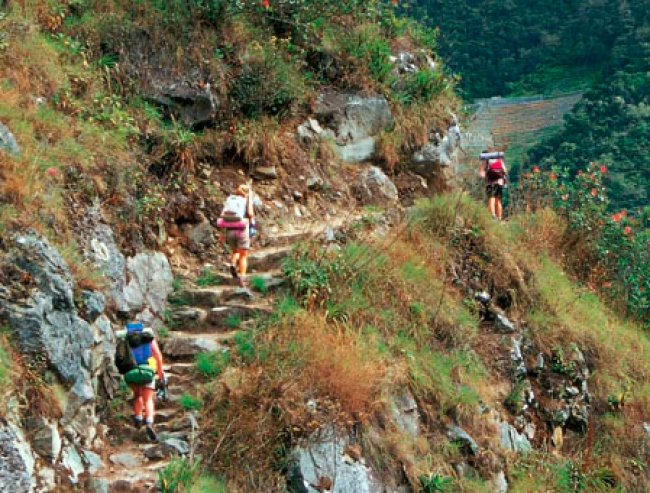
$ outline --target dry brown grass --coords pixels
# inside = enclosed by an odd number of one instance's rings
[[[303,356],[307,363],[301,374],[301,379],[305,387],[314,389],[317,395],[326,396],[341,404],[341,409],[349,414],[358,413],[370,413],[378,396],[378,391],[387,369],[382,357],[358,334],[343,330],[335,331],[317,319],[306,317],[298,323],[294,332],[294,342],[302,347]]]
[[[550,208],[541,208],[536,213],[518,215],[513,220],[517,227],[521,228],[520,243],[523,247],[521,250],[521,255],[518,255],[518,261],[537,261],[540,253],[555,255],[562,250],[567,226],[565,221],[561,218]]]
[[[13,89],[24,98],[35,97],[51,97],[67,79],[65,72],[59,62],[59,55],[49,43],[29,24],[23,21],[10,21],[6,29],[11,41],[3,55],[0,67],[0,76],[12,83]]]

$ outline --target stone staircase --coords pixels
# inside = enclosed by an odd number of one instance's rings
[[[265,246],[251,250],[249,257],[248,289],[240,287],[223,266],[223,271],[211,273],[212,286],[201,287],[187,277],[182,288],[174,293],[176,304],[170,307],[170,330],[160,341],[168,381],[167,400],[156,402],[156,417],[155,428],[159,436],[158,444],[149,442],[143,429],[137,430],[130,424],[131,402],[124,402],[109,424],[108,443],[102,455],[103,465],[92,472],[88,484],[95,491],[125,491],[136,492],[159,491],[158,472],[166,467],[173,456],[190,454],[200,437],[200,414],[186,409],[183,403],[184,397],[194,395],[204,377],[197,371],[195,361],[200,353],[215,351],[228,351],[235,340],[236,333],[252,325],[255,319],[272,313],[277,291],[286,281],[280,269],[282,259],[290,252],[293,244],[322,233],[331,225],[313,223],[309,228],[282,232],[262,242]]]

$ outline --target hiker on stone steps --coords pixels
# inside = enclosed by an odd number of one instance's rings
[[[147,365],[152,368],[161,382],[165,382],[165,377],[163,371],[163,363],[162,354],[150,328],[145,329],[141,322],[127,323],[127,336],[141,336],[141,344],[131,348],[137,364],[140,365]],[[128,383],[134,394],[133,405],[133,414],[132,418],[134,426],[139,430],[144,423],[146,426],[146,432],[150,440],[157,441],[157,435],[153,427],[155,411],[154,398],[156,390],[156,379],[154,378],[150,383],[139,385]],[[145,416],[144,419],[142,413],[144,409]]]
[[[504,152],[501,151],[489,152],[485,149],[480,155],[480,164],[478,173],[486,181],[486,192],[488,199],[488,210],[494,219],[503,220],[503,207],[502,202],[503,190],[507,185],[507,169],[504,160]]]
[[[246,287],[246,279],[248,255],[251,245],[251,232],[254,231],[255,215],[251,186],[242,183],[237,189],[235,194],[229,196],[226,200],[221,214],[217,223],[218,227],[223,228],[220,238],[221,243],[225,241],[231,250],[231,260],[230,271],[233,278],[238,279],[241,286]]]

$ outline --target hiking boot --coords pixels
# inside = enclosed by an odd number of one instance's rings
[[[152,442],[156,442],[158,441],[158,437],[155,431],[151,425],[147,425],[146,428],[146,432],[148,437]]]
[[[133,426],[137,429],[139,429],[143,426],[144,422],[143,418],[140,416],[132,415],[131,418]]]
[[[229,269],[231,274],[234,279],[239,279],[239,275],[235,266],[234,265],[230,265]]]

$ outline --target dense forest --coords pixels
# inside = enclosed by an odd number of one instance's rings
[[[486,97],[500,95],[551,92],[570,88],[597,74],[611,58],[613,48],[623,32],[630,27],[631,8],[623,2],[614,2],[575,0],[533,3],[523,0],[499,1],[491,0],[479,2],[464,0],[452,3],[441,0],[414,0],[414,8],[418,16],[426,19],[427,23],[438,28],[440,53],[448,61],[450,68],[462,76],[461,87],[467,98]],[[568,81],[567,74],[574,75]]]

